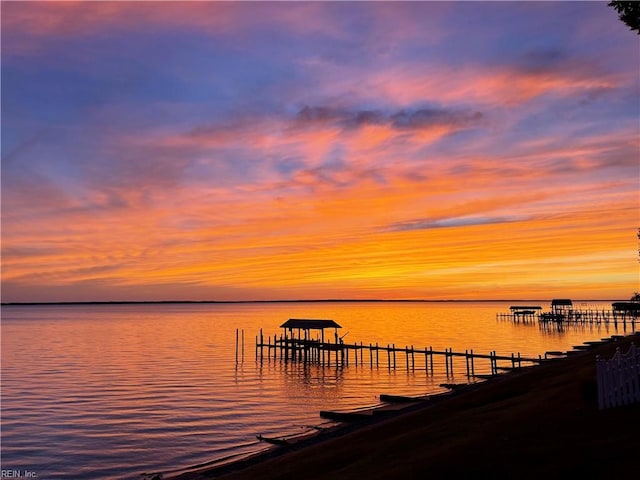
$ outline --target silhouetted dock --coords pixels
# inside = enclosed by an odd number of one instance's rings
[[[636,325],[640,318],[640,303],[634,302],[613,302],[611,309],[597,308],[574,308],[572,301],[568,299],[553,299],[549,311],[543,311],[541,306],[511,306],[509,312],[496,313],[496,320],[510,321],[517,323],[536,323],[545,324],[551,322],[561,324],[612,324],[616,327],[619,323]]]
[[[341,327],[330,320],[311,320],[291,319],[281,327],[286,330],[283,334],[264,337],[262,329],[256,339],[256,360],[261,362],[274,360],[340,367],[351,365],[394,370],[403,368],[408,371],[421,370],[433,373],[436,362],[443,362],[447,375],[453,374],[455,358],[459,360],[458,365],[464,360],[464,369],[468,377],[485,377],[488,371],[492,376],[501,372],[537,364],[545,361],[548,357],[524,357],[519,354],[499,355],[494,351],[487,353],[478,353],[471,350],[456,352],[449,348],[442,350],[434,350],[431,346],[420,348],[412,345],[403,347],[392,344],[381,345],[377,343],[344,343],[337,333],[337,329]],[[333,342],[325,338],[324,328],[336,328]],[[317,330],[321,333],[315,338],[311,338],[311,330]]]

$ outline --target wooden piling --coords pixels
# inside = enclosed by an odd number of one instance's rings
[[[467,377],[470,377],[470,368],[469,359],[469,355],[467,350],[465,350],[465,355],[466,369],[466,373]]]
[[[415,370],[415,350],[413,345],[411,345],[411,350],[412,366],[412,370]]]
[[[405,348],[406,365],[406,369],[408,372],[409,368],[409,350],[407,345]]]
[[[470,350],[471,362],[471,372],[473,376],[475,376],[474,361],[473,349]]]
[[[369,350],[370,356],[369,354],[370,360],[370,368],[374,367],[373,366],[373,348],[371,342],[369,345]]]
[[[395,344],[392,344],[393,350],[393,368],[396,369],[396,353]]]

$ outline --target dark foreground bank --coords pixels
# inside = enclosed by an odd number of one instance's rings
[[[180,476],[181,480],[220,478],[227,480],[319,479],[504,478],[530,479],[535,478],[625,478],[640,473],[640,404],[602,411],[598,410],[595,356],[611,357],[618,346],[625,353],[632,342],[640,344],[640,335],[636,335],[598,345],[542,365],[504,375],[430,405],[380,421],[356,427],[352,425],[321,435],[302,445],[276,447],[270,453],[221,469],[211,469]]]

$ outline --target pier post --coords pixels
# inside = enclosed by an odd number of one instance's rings
[[[473,349],[470,350],[471,360],[471,369],[472,375],[474,375],[475,377],[474,362],[474,358]]]
[[[453,376],[453,347],[450,347],[449,350],[449,358],[450,372]]]
[[[415,370],[415,350],[413,344],[411,347],[412,369],[413,370]]]
[[[490,355],[491,355],[492,365],[492,374],[497,374],[497,364],[496,351],[492,351]]]
[[[285,363],[288,361],[289,357],[289,350],[290,343],[285,329],[284,335],[285,347],[284,355],[284,359]]]
[[[522,366],[521,359],[521,355],[519,351],[518,354],[518,367],[521,368]]]
[[[428,376],[429,367],[428,369],[428,353],[427,347],[424,348],[425,360],[425,372]]]
[[[491,375],[494,375],[495,373],[494,368],[494,364],[493,351],[490,351],[489,355],[490,365],[490,371]]]
[[[369,345],[370,361],[370,368],[374,367],[373,366],[373,350],[371,342]]]
[[[387,348],[388,365],[388,369],[390,372],[391,368],[391,351],[388,343]]]
[[[376,366],[378,369],[379,365],[379,346],[377,341],[376,343]]]
[[[393,352],[393,365],[394,371],[396,368],[396,349],[395,344],[392,344]]]
[[[470,377],[470,372],[469,357],[468,350],[465,350],[466,371],[467,377]]]
[[[432,346],[429,347],[430,351],[430,368],[432,375],[434,372],[434,363],[433,354],[433,350]]]
[[[445,366],[447,377],[449,376],[449,371],[448,352],[448,348],[445,347],[445,353],[444,358],[445,362]]]
[[[454,359],[453,352],[453,348],[451,347],[449,348],[450,354],[450,358],[449,356],[451,374],[453,375]]]
[[[409,351],[408,346],[405,347],[406,365],[406,370],[409,371]]]

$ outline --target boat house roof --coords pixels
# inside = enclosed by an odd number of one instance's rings
[[[640,312],[640,303],[634,302],[615,302],[611,304],[614,311],[633,312]]]
[[[313,329],[322,330],[326,328],[343,328],[333,320],[325,319],[292,319],[287,320],[283,325],[282,323],[281,328],[296,329],[302,329],[309,330]]]
[[[568,306],[572,306],[572,300],[568,299],[553,299],[552,301],[552,305],[554,305],[561,306],[559,305]]]

